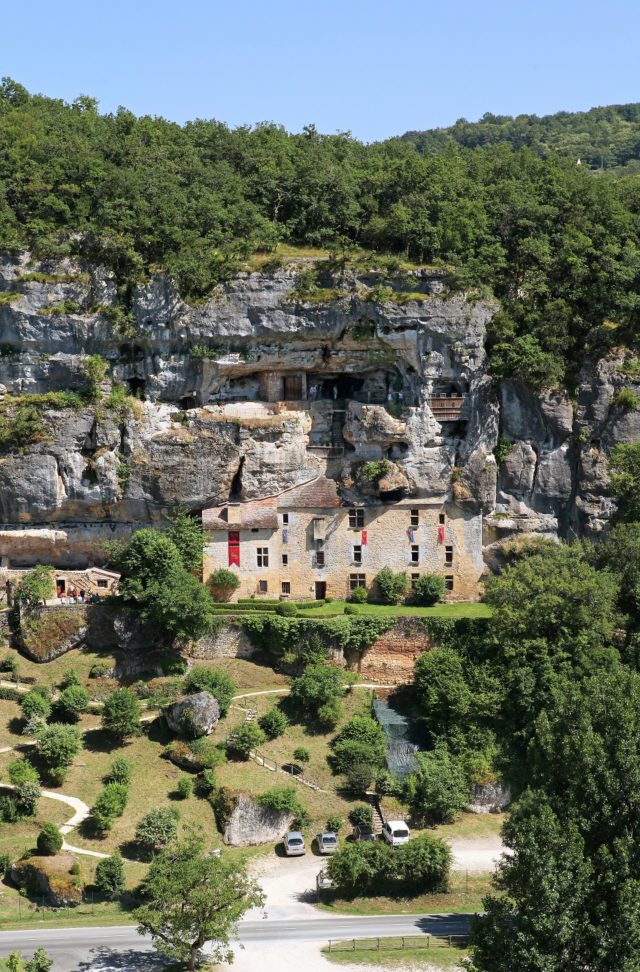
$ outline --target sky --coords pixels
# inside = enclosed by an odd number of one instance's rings
[[[322,132],[349,131],[366,142],[452,123],[461,116],[476,121],[483,113],[508,114],[585,110],[596,105],[640,101],[637,41],[640,31],[639,0],[485,0],[325,0],[320,4],[294,0],[100,0],[26,0],[1,6],[2,44],[0,75],[14,78],[30,90],[71,101],[81,93],[96,97],[104,113],[123,105],[138,114],[160,115],[180,123],[193,118],[215,118],[234,126],[272,120],[295,132],[312,123]]]

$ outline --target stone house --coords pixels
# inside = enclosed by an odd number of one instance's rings
[[[477,599],[482,572],[482,515],[457,509],[448,512],[440,500],[411,498],[389,503],[347,506],[339,496],[335,481],[322,475],[309,482],[264,499],[224,504],[203,511],[202,520],[206,536],[203,573],[204,582],[216,568],[226,567],[236,572],[241,582],[233,598],[260,596],[268,598],[316,599],[328,596],[345,599],[355,587],[371,587],[377,573],[384,567],[406,572],[413,584],[422,573],[438,573],[445,577],[448,601]]]
[[[90,567],[83,570],[70,570],[62,568],[54,568],[51,577],[51,591],[48,599],[53,600],[62,593],[67,597],[74,591],[78,593],[83,590],[86,597],[91,595],[104,596],[116,592],[120,574],[112,571],[97,567]],[[29,571],[25,569],[15,569],[3,564],[0,568],[0,603],[6,602],[8,590],[7,583],[14,589],[19,586],[22,579]]]

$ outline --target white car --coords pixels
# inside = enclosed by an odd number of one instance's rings
[[[319,854],[331,854],[337,852],[339,845],[337,835],[333,832],[328,831],[319,833],[316,837],[316,842]]]
[[[286,856],[300,856],[306,853],[304,838],[301,832],[292,831],[287,833],[283,839],[284,848]]]
[[[382,836],[391,846],[398,846],[406,844],[410,838],[410,832],[407,825],[404,821],[394,820],[386,821],[382,828]]]

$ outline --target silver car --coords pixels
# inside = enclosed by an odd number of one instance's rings
[[[286,856],[303,856],[306,852],[304,838],[301,832],[293,831],[288,833],[283,837],[284,848]]]
[[[338,838],[334,832],[322,832],[316,835],[316,842],[319,854],[330,854],[334,853],[339,849]]]

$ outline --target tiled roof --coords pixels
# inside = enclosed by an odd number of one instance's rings
[[[204,529],[225,531],[237,529],[276,529],[278,525],[276,510],[276,497],[270,497],[266,499],[243,502],[232,508],[232,515],[229,519],[229,504],[204,510],[202,514],[202,521]],[[237,510],[237,517],[232,516]]]
[[[338,494],[335,481],[323,476],[321,476],[310,482],[294,488],[283,493],[278,496],[278,509],[313,508],[326,509],[338,508],[343,505]]]

